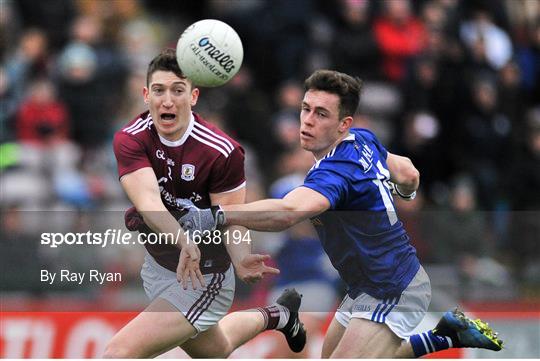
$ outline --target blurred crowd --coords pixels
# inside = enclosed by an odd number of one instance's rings
[[[196,20],[207,18],[223,19],[237,30],[244,43],[244,63],[239,73],[224,87],[203,90],[196,111],[240,141],[246,150],[249,201],[272,195],[276,186],[289,187],[311,167],[313,157],[298,147],[299,107],[303,95],[302,80],[317,68],[331,68],[360,77],[364,82],[361,106],[355,125],[372,129],[391,152],[409,156],[421,172],[421,187],[416,201],[399,204],[399,210],[423,263],[445,266],[442,279],[452,274],[467,285],[460,297],[538,297],[540,293],[540,55],[540,0],[231,0],[175,2],[164,0],[53,0],[38,2],[31,0],[0,0],[0,150],[2,227],[0,243],[17,253],[22,246],[15,237],[28,229],[18,210],[68,211],[76,215],[65,219],[64,229],[84,228],[86,212],[121,211],[129,204],[117,180],[115,160],[111,147],[113,133],[146,108],[141,96],[148,62],[165,47],[174,47],[183,29]],[[106,264],[136,273],[136,263],[122,251],[108,258]],[[281,242],[277,241],[267,249],[279,258]],[[14,256],[2,261],[16,263]]]

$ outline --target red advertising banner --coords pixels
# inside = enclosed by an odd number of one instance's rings
[[[107,343],[119,329],[137,315],[137,312],[1,312],[0,317],[0,358],[77,358],[100,358]],[[276,338],[282,336],[276,332],[266,332],[249,342],[233,353],[232,358],[271,358],[276,345]],[[310,357],[319,358],[322,345],[322,336],[318,336],[316,342],[312,343],[309,352]],[[462,353],[453,351],[437,354],[438,357],[458,358]],[[169,352],[166,356],[181,358],[186,356],[179,348]]]
[[[107,343],[119,329],[137,315],[137,312],[0,312],[0,358],[61,358],[76,359],[101,357]],[[527,312],[495,312],[481,315],[493,322],[507,342],[505,350],[501,351],[511,358],[525,355],[529,357],[538,353],[538,347],[536,343],[540,321],[540,313],[533,311]],[[275,332],[265,332],[232,353],[231,358],[271,358],[278,344],[277,340],[281,335]],[[489,351],[471,349],[453,349],[429,355],[428,358],[474,358],[494,355]],[[316,339],[310,345],[309,358],[319,358],[324,332],[311,335]],[[184,358],[188,356],[178,348],[168,352],[164,357]],[[512,338],[514,333],[527,332],[518,338],[518,342]],[[536,334],[530,335],[536,328]],[[528,335],[532,339],[527,341]]]

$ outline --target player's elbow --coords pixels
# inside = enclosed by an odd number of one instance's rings
[[[412,168],[409,172],[408,176],[410,184],[416,188],[418,188],[420,181],[420,173],[413,165]]]
[[[276,214],[274,217],[274,225],[273,230],[276,231],[283,231],[295,225],[298,221],[295,212],[291,211],[284,211],[280,212],[276,212]]]
[[[404,158],[406,159],[406,163],[404,167],[402,167],[400,177],[401,178],[397,183],[401,185],[406,186],[409,188],[414,188],[414,189],[418,188],[420,181],[420,173],[413,164],[409,158]]]

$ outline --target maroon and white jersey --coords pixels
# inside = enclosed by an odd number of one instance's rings
[[[244,159],[244,150],[240,145],[215,126],[205,121],[193,112],[185,133],[181,139],[173,142],[165,139],[157,133],[150,114],[147,110],[133,120],[115,134],[113,145],[118,167],[119,177],[145,167],[151,167],[156,174],[163,203],[172,212],[180,210],[177,203],[180,198],[189,199],[200,208],[208,208],[211,204],[209,193],[235,192],[245,186]],[[215,272],[216,269],[225,270],[230,264],[230,259],[223,244],[200,244],[202,273]],[[175,272],[178,263],[179,249],[173,245],[159,244],[151,245],[146,243],[145,247],[161,266]],[[135,209],[131,209],[126,212],[126,225],[136,219],[142,219]],[[152,232],[145,225],[141,231]]]

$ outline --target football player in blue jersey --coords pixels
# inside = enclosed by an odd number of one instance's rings
[[[413,331],[427,312],[431,297],[430,281],[420,263],[406,231],[395,210],[393,196],[412,200],[419,185],[419,173],[409,158],[389,153],[370,130],[351,127],[359,102],[362,84],[359,79],[332,70],[318,70],[305,81],[305,93],[301,107],[300,143],[303,148],[313,153],[315,163],[305,178],[303,185],[294,189],[281,199],[267,199],[247,204],[218,206],[202,210],[188,204],[189,211],[179,220],[186,227],[196,229],[211,229],[224,225],[240,225],[259,231],[280,231],[306,219],[311,220],[332,263],[348,287],[347,294],[335,314],[324,341],[322,356],[335,358],[416,357],[454,347],[476,347],[499,351],[503,343],[484,321],[468,319],[461,311],[448,311],[434,329],[418,334]]]

